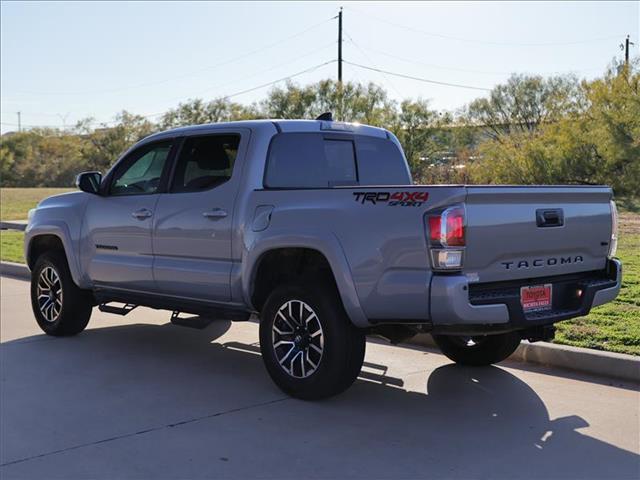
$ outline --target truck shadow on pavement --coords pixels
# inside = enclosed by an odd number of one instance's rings
[[[466,368],[449,364],[424,373],[424,388],[417,392],[404,390],[404,379],[387,376],[385,365],[368,363],[359,381],[343,395],[320,402],[305,402],[287,398],[271,383],[255,345],[230,341],[214,342],[229,329],[229,323],[219,321],[200,331],[165,325],[141,324],[91,329],[73,338],[28,337],[2,344],[1,357],[0,476],[4,479],[21,477],[106,478],[122,477],[155,478],[235,477],[318,478],[414,478],[418,477],[477,478],[637,478],[640,471],[640,456],[579,433],[588,423],[576,415],[551,420],[547,407],[531,387],[500,367]]]

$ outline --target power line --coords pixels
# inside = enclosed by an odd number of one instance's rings
[[[278,79],[247,89],[222,96],[221,98],[227,99],[242,95],[247,93],[274,85],[280,82],[291,79],[316,70],[322,67],[337,62],[336,58],[331,60],[327,61]],[[24,125],[25,127],[36,128],[60,128],[60,125]],[[146,118],[163,114],[164,112],[159,113],[142,116],[142,117]],[[92,121],[91,124],[96,123],[106,124],[115,122],[115,120],[107,122],[100,122]],[[0,122],[3,125],[12,126],[16,126],[15,124],[3,122]]]
[[[353,10],[363,15],[398,28],[415,32],[423,35],[462,42],[498,46],[506,46],[533,47],[562,46],[589,43],[614,39],[619,37],[619,35],[612,35],[595,38],[562,42],[541,42],[537,43],[533,42],[522,43],[509,41],[505,42],[489,41],[459,37],[421,30],[410,26],[404,25],[381,18],[359,9],[351,7],[344,7]]]
[[[471,73],[494,75],[508,75],[514,73],[513,71],[487,71],[461,68],[457,67],[444,66],[427,63],[421,61],[392,54],[368,47],[358,47],[371,52],[408,63],[425,66],[430,68]],[[564,72],[560,71],[531,72],[533,73],[544,74],[555,74],[577,72],[600,71],[603,69],[599,66],[598,68],[588,69],[582,69],[568,70]]]
[[[62,128],[62,126],[60,125],[45,125],[25,124],[21,124],[6,122],[0,122],[1,125],[17,127],[19,127],[19,129],[26,128]]]
[[[419,81],[421,82],[446,86],[476,90],[485,91],[492,91],[488,88],[467,85],[454,83],[438,81],[409,75],[398,73],[367,66],[344,60],[344,63],[360,68],[403,78]]]
[[[252,74],[243,76],[208,88],[195,93],[194,96],[201,95],[215,89],[229,85],[234,84],[240,80],[242,80],[255,77],[276,69],[296,62],[301,59],[309,56],[324,50],[330,46],[334,46],[336,42],[332,40],[331,42],[309,52],[289,60],[270,67]],[[184,96],[176,97],[168,100],[166,102],[180,100],[182,100],[186,97]],[[154,114],[148,116],[154,116]]]
[[[250,75],[214,86],[202,91],[195,93],[194,96],[200,95],[211,90],[233,84],[240,80],[254,77],[273,70],[290,64],[326,49],[331,46],[335,45],[336,41],[332,41],[329,43],[325,44],[320,47],[295,58]],[[151,114],[139,115],[144,118],[149,118],[163,115],[166,111]],[[117,123],[117,120],[100,121],[94,120],[90,124],[102,124]],[[178,97],[175,97],[167,101],[184,100],[187,96],[182,96]],[[50,114],[30,113],[33,116],[46,115],[50,115]],[[45,125],[48,127],[55,128],[61,126],[55,125]],[[66,128],[65,122],[63,122],[62,128]],[[2,123],[6,125],[16,125],[7,123]],[[60,117],[60,114],[51,114]],[[27,125],[33,127],[37,125]]]
[[[338,60],[333,59],[301,71],[293,74],[261,85],[228,95],[223,96],[225,99],[234,97],[257,90],[263,88],[273,85],[282,81],[288,80],[301,75],[307,73],[314,71],[322,67],[336,62]]]
[[[345,35],[349,38],[351,42],[363,55],[370,63],[374,65],[374,67],[379,68],[375,63],[357,43],[353,39],[349,33],[345,29]],[[393,82],[389,80],[385,73],[382,73],[383,77],[392,88],[398,95],[400,97],[404,96],[400,92],[396,87]]]
[[[203,72],[230,64],[282,44],[300,36],[334,19],[328,18],[305,29],[292,35],[286,37],[265,46],[250,51],[219,63],[212,65],[174,77],[167,78],[151,82],[136,85],[96,91],[72,92],[14,92],[17,94],[40,95],[82,95],[111,93],[128,90],[153,86],[176,80],[193,76]]]

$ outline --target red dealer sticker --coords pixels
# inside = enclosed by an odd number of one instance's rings
[[[552,305],[552,284],[545,284],[543,285],[521,287],[520,294],[522,307],[524,311],[532,311],[550,309]]]

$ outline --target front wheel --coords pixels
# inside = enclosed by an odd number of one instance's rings
[[[37,323],[46,334],[54,336],[67,336],[74,335],[84,330],[90,318],[92,310],[92,302],[91,295],[77,286],[72,279],[65,256],[60,252],[55,251],[42,254],[36,261],[32,274],[31,283],[31,299],[32,307]]]
[[[433,335],[434,340],[437,345],[445,356],[457,363],[465,365],[480,366],[488,365],[502,361],[509,357],[517,348],[520,343],[521,337],[517,332],[511,332],[509,333],[492,335],[467,337],[463,336],[445,335]]]
[[[353,326],[345,312],[335,289],[310,282],[284,285],[276,288],[267,300],[261,313],[260,332],[260,346],[266,369],[275,383],[285,392],[294,397],[309,400],[324,398],[341,393],[355,381],[363,363],[366,345],[364,332]]]

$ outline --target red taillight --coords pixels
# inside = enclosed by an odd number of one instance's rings
[[[438,216],[428,216],[429,230],[430,240],[432,244],[439,244],[441,239],[441,218],[438,214]]]
[[[464,216],[464,210],[460,207],[454,207],[447,210],[442,214],[446,222],[445,241],[447,246],[465,246]]]
[[[437,215],[429,215],[427,218],[430,249],[430,255],[432,268],[437,271],[457,271],[462,269],[464,258],[464,248],[458,248],[465,246],[465,210],[461,205],[448,208]]]
[[[429,236],[431,245],[448,246],[465,246],[465,226],[464,228],[465,218],[464,209],[461,207],[452,207],[447,209],[439,215],[428,216]]]

